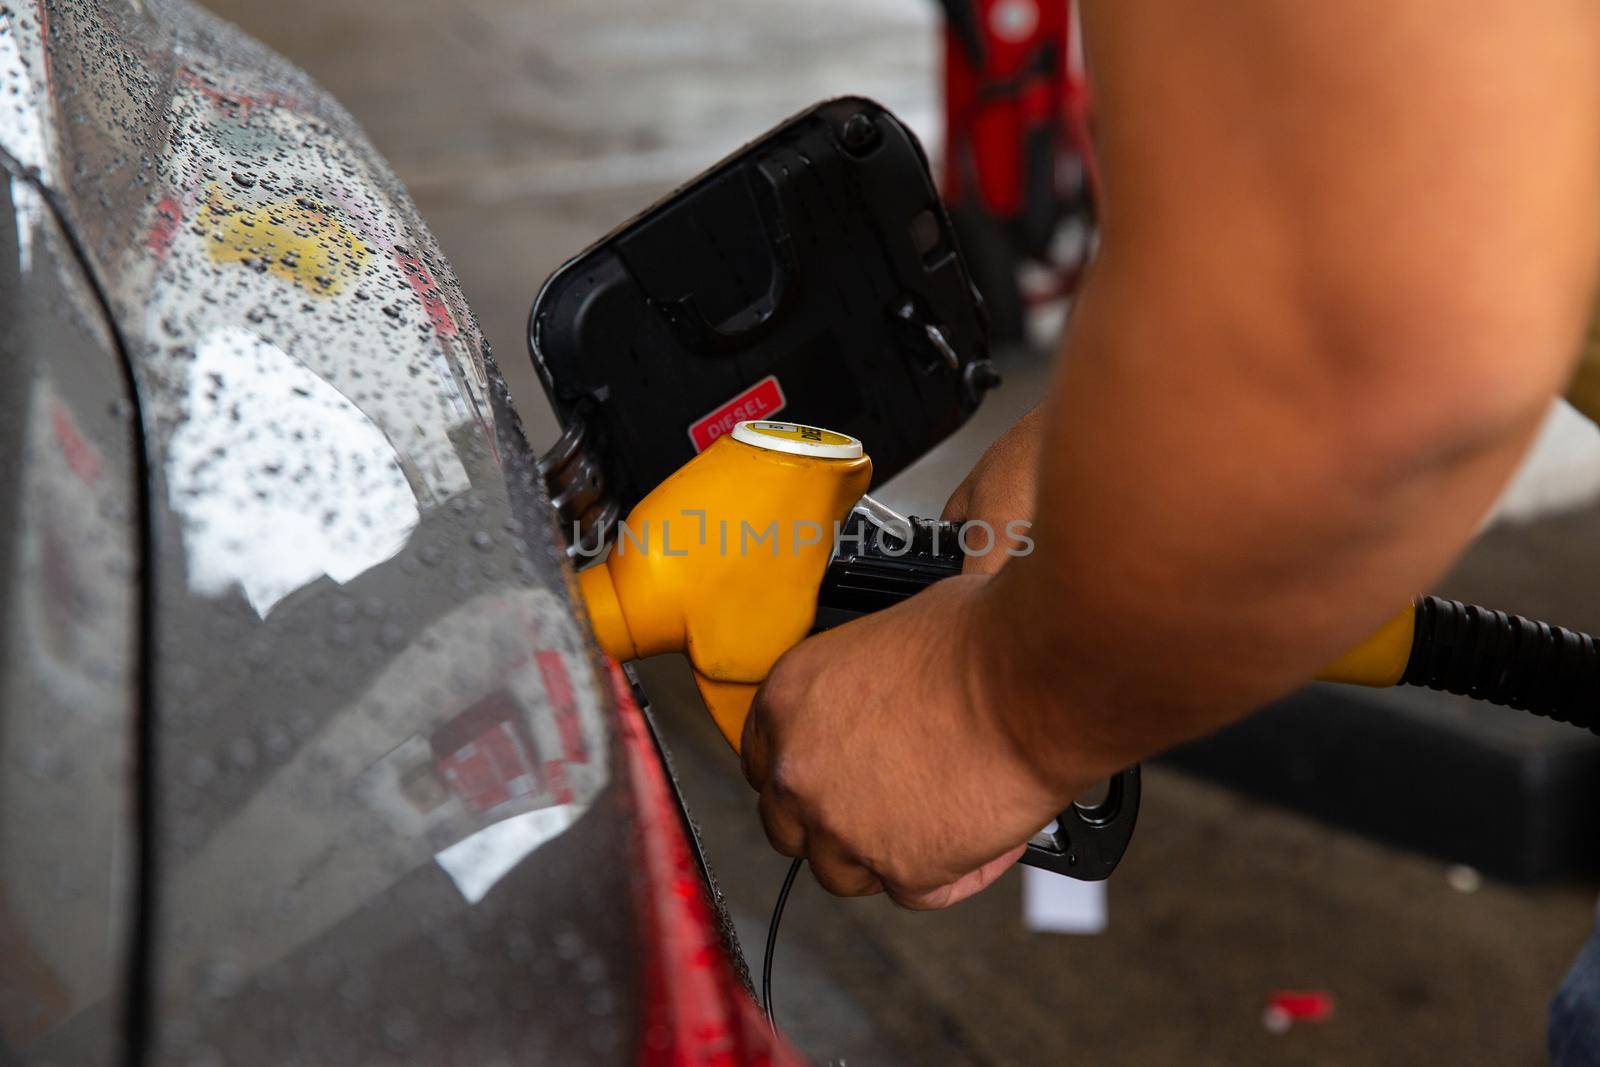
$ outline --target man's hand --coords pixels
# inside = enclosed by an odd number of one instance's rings
[[[941,517],[948,521],[980,521],[988,524],[995,535],[991,551],[966,556],[963,569],[965,574],[991,574],[1000,569],[1010,557],[1007,550],[1023,548],[1018,540],[1007,536],[1009,524],[1019,520],[1031,522],[1034,513],[1036,483],[1043,423],[1042,408],[1037,406],[992,444],[946,502]]]
[[[759,809],[770,843],[784,855],[806,857],[818,882],[837,895],[865,895],[885,890],[901,905],[922,910],[949,906],[984,888],[1016,860],[1028,838],[1053,819],[1091,775],[1075,783],[1064,766],[1040,767],[1006,720],[996,682],[1004,660],[993,655],[986,577],[949,578],[908,602],[807,640],[781,659],[758,695],[744,731],[742,753],[746,777],[760,792]]]

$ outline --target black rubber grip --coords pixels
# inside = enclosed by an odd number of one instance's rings
[[[835,625],[856,616],[882,610],[925,589],[936,582],[961,573],[963,558],[959,541],[960,524],[914,517],[906,520],[909,538],[876,528],[858,516],[847,523],[841,541],[841,549],[829,563],[818,595],[819,628]]]
[[[1412,649],[1401,683],[1435,689],[1529,712],[1586,728],[1600,735],[1600,649],[1592,636],[1518,616],[1428,595],[1418,600]]]

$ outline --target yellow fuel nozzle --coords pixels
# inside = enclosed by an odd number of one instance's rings
[[[1400,685],[1412,653],[1416,618],[1416,606],[1414,602],[1386,622],[1363,642],[1345,653],[1319,673],[1317,680],[1381,688]]]
[[[742,422],[651,491],[620,524],[609,557],[579,574],[579,584],[597,641],[612,658],[625,661],[671,651],[686,652],[703,699],[725,738],[737,751],[753,695],[780,656],[810,633],[815,616],[817,596],[832,550],[836,528],[868,487],[872,468],[859,440],[843,434],[791,422]]]

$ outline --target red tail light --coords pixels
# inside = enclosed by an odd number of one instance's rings
[[[641,835],[636,893],[646,951],[646,1001],[641,1063],[651,1067],[800,1067],[805,1062],[785,1041],[772,1035],[756,1003],[737,979],[716,932],[713,912],[650,733],[621,669],[612,664],[611,679],[619,712],[618,727],[626,754]]]

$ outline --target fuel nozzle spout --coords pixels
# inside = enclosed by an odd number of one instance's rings
[[[751,699],[779,657],[813,629],[818,597],[837,529],[869,486],[872,466],[859,441],[847,435],[792,422],[742,422],[650,492],[618,526],[608,558],[580,573],[579,584],[597,640],[608,654],[621,662],[675,650],[688,655],[701,693],[726,740],[737,750]]]

